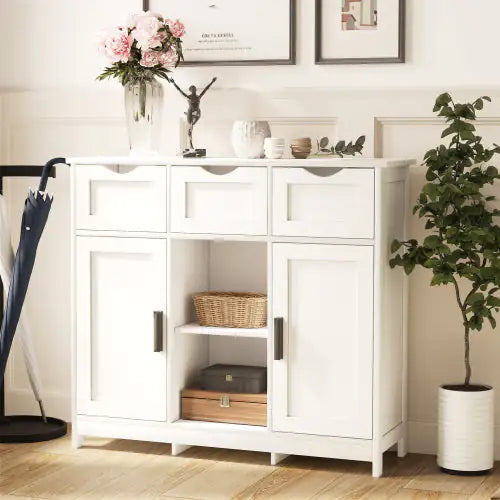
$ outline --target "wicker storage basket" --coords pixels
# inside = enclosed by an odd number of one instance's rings
[[[193,294],[193,298],[196,312],[200,325],[203,326],[237,328],[262,328],[266,326],[267,322],[267,298],[266,294],[254,293],[218,292],[202,292]]]

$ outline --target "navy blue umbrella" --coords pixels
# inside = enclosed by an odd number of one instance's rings
[[[53,166],[62,163],[66,163],[65,158],[54,158],[45,164],[40,181],[39,189],[34,191],[30,190],[29,194],[26,200],[22,220],[20,241],[15,258],[6,306],[0,331],[0,380],[4,379],[5,369],[27,291],[35,260],[37,250],[40,239],[46,224],[52,203],[52,197],[45,193],[48,177]]]

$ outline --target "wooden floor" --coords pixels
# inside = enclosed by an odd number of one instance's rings
[[[389,499],[443,499],[455,500],[500,498],[500,464],[489,477],[458,477],[441,474],[436,468],[434,456],[410,455],[404,459],[398,459],[392,452],[385,455],[385,476],[379,480],[371,478],[371,464],[304,457],[290,457],[277,467],[269,466],[269,454],[202,448],[190,448],[180,456],[171,457],[169,445],[104,439],[87,439],[83,449],[73,450],[67,437],[47,443],[12,445],[0,445],[0,499],[52,498],[71,499],[197,499],[201,500],[246,499]]]

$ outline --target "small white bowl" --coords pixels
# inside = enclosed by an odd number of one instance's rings
[[[281,138],[277,138],[271,137],[270,138],[266,138],[264,142],[265,145],[280,146],[284,146],[285,144],[285,139]]]
[[[268,159],[280,159],[282,158],[284,153],[274,153],[270,154],[266,153],[265,156]]]

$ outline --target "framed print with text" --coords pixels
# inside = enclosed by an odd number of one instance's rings
[[[182,21],[187,29],[183,39],[183,50],[185,61],[181,64],[190,65],[276,65],[295,64],[296,40],[296,0],[143,0],[144,9]]]
[[[349,64],[372,63],[403,63],[405,59],[405,0],[316,0],[316,46],[315,60],[316,64]]]

